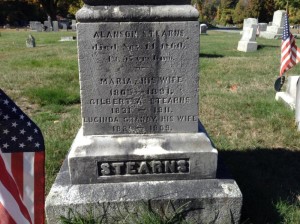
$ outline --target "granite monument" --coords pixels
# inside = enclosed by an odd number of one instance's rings
[[[229,178],[220,179],[217,172],[218,154],[199,119],[199,73],[198,69],[199,45],[199,26],[197,10],[191,6],[187,0],[161,0],[144,0],[142,6],[140,1],[134,0],[116,1],[84,0],[85,4],[76,14],[81,103],[82,125],[71,147],[70,151],[46,200],[46,211],[48,224],[57,223],[61,215],[66,215],[70,208],[82,213],[89,207],[98,215],[113,214],[115,210],[131,211],[142,202],[149,202],[157,211],[171,202],[176,208],[186,205],[187,221],[226,223],[239,223],[242,200],[242,195],[235,181]],[[115,223],[112,219],[107,218],[107,223]]]
[[[250,28],[246,28],[244,29],[242,37],[238,44],[237,50],[239,51],[248,52],[252,52],[257,50],[257,46],[256,37],[257,29],[258,25],[256,24],[252,24]]]
[[[273,18],[272,25],[267,26],[267,30],[263,32],[260,33],[260,37],[262,37],[268,39],[280,38],[282,36],[283,32],[284,21],[284,17],[286,13],[286,11],[284,10],[278,10],[274,12]]]

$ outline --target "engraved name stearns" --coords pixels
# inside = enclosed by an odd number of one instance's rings
[[[177,159],[175,160],[160,160],[142,161],[110,162],[97,162],[98,170],[98,176],[101,177],[105,176],[122,175],[136,175],[141,174],[139,175],[148,174],[180,174],[189,173],[189,159]]]

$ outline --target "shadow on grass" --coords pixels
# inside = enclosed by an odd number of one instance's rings
[[[221,158],[228,168],[241,189],[243,196],[243,202],[242,219],[243,223],[282,223],[282,218],[276,204],[278,204],[282,201],[292,204],[296,204],[297,198],[300,194],[300,151],[293,151],[281,148],[269,149],[259,148],[242,151],[219,151]]]
[[[223,58],[224,56],[225,55],[211,54],[204,54],[200,53],[199,56],[199,57],[204,58]]]
[[[260,45],[262,44],[258,45],[257,49],[259,50],[265,48],[281,48],[279,46],[273,45]]]

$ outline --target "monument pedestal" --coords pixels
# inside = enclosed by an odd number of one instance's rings
[[[251,41],[239,41],[237,50],[239,51],[246,52],[252,52],[257,51],[257,42]]]
[[[184,213],[185,220],[197,223],[238,223],[242,204],[242,195],[234,180],[217,177],[218,153],[199,122],[199,32],[198,11],[186,0],[147,0],[143,1],[131,0],[118,1],[112,0],[83,0],[86,4],[76,13],[81,102],[82,127],[74,141],[68,156],[46,200],[46,211],[48,224],[58,223],[61,216],[68,216],[69,210],[84,215],[93,212],[96,217],[102,217],[105,223],[115,223],[123,220],[132,213],[140,214],[141,205],[149,204],[156,213],[162,216],[172,212],[172,207]]]
[[[222,167],[218,167],[217,178],[205,179],[201,179],[201,174],[198,178],[182,180],[168,180],[152,181],[138,180],[138,182],[100,183],[90,184],[71,184],[70,165],[66,159],[46,199],[46,211],[48,224],[55,224],[59,222],[61,216],[68,217],[69,211],[83,215],[93,213],[95,217],[102,218],[107,223],[116,223],[116,220],[123,220],[128,214],[136,212],[141,213],[146,204],[151,207],[151,210],[161,215],[166,215],[169,217],[176,214],[174,209],[182,212],[187,222],[196,223],[239,223],[242,204],[242,195],[235,181],[229,178],[222,171]],[[213,149],[209,140],[203,131],[199,136],[201,136],[198,142],[203,141],[199,149],[200,156],[202,149],[208,148]],[[72,148],[68,157],[73,158]]]

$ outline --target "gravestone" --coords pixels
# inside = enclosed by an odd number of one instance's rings
[[[267,30],[267,25],[269,24],[265,23],[258,23],[260,33],[261,32],[263,32]]]
[[[62,30],[67,31],[67,24],[63,23],[61,23],[62,27]]]
[[[38,21],[30,21],[29,24],[30,29],[33,30],[37,30],[36,23]]]
[[[42,23],[40,22],[35,22],[36,31],[38,32],[42,32],[44,29],[44,27]]]
[[[31,35],[30,34],[26,40],[26,47],[31,48],[32,48],[36,47],[35,38]]]
[[[258,25],[253,24],[252,23],[251,28],[247,28],[243,31],[243,35],[240,41],[239,41],[237,50],[239,51],[248,52],[252,52],[257,50],[256,34]]]
[[[253,24],[256,25],[258,24],[258,20],[255,18],[246,18],[245,20],[244,18],[243,25],[243,31],[241,31],[240,34],[242,35],[244,30],[248,29],[249,27],[250,29]]]
[[[54,32],[58,32],[59,31],[58,22],[59,21],[53,21],[52,25],[53,23],[53,30]]]
[[[92,209],[96,215],[112,214],[117,210],[127,213],[146,201],[150,203],[155,210],[159,210],[171,203],[177,208],[187,205],[186,209],[188,221],[207,223],[211,222],[220,223],[239,222],[242,199],[241,192],[233,179],[217,179],[217,168],[218,154],[198,118],[199,86],[198,80],[199,32],[198,11],[190,5],[188,0],[147,0],[142,1],[132,0],[118,1],[114,0],[108,1],[84,0],[85,4],[76,14],[81,103],[82,119],[82,126],[74,140],[69,153],[47,198],[46,205],[47,220],[49,224],[57,223],[61,215],[66,216],[70,209],[84,214],[87,208]],[[116,223],[111,217],[107,217],[107,223]]]
[[[46,21],[44,21],[44,31],[49,32],[53,31],[52,30],[52,27],[48,20]]]
[[[72,20],[72,25],[71,23],[72,31],[76,31],[76,20]]]
[[[207,30],[208,28],[206,24],[200,24],[200,34],[207,34]]]
[[[63,36],[65,37],[61,37],[60,41],[64,42],[65,41],[75,41],[76,39],[76,37],[74,36]]]
[[[273,25],[267,26],[267,30],[265,32],[261,32],[259,36],[267,39],[272,39],[277,38],[283,34],[284,18],[286,11],[284,10],[278,10],[274,12],[272,24]]]
[[[293,76],[288,76],[287,80],[286,91],[282,92],[277,92],[275,98],[277,101],[281,101],[285,103],[290,109],[294,110],[296,107],[296,103],[297,87],[297,83],[299,79],[300,76],[292,75]]]

